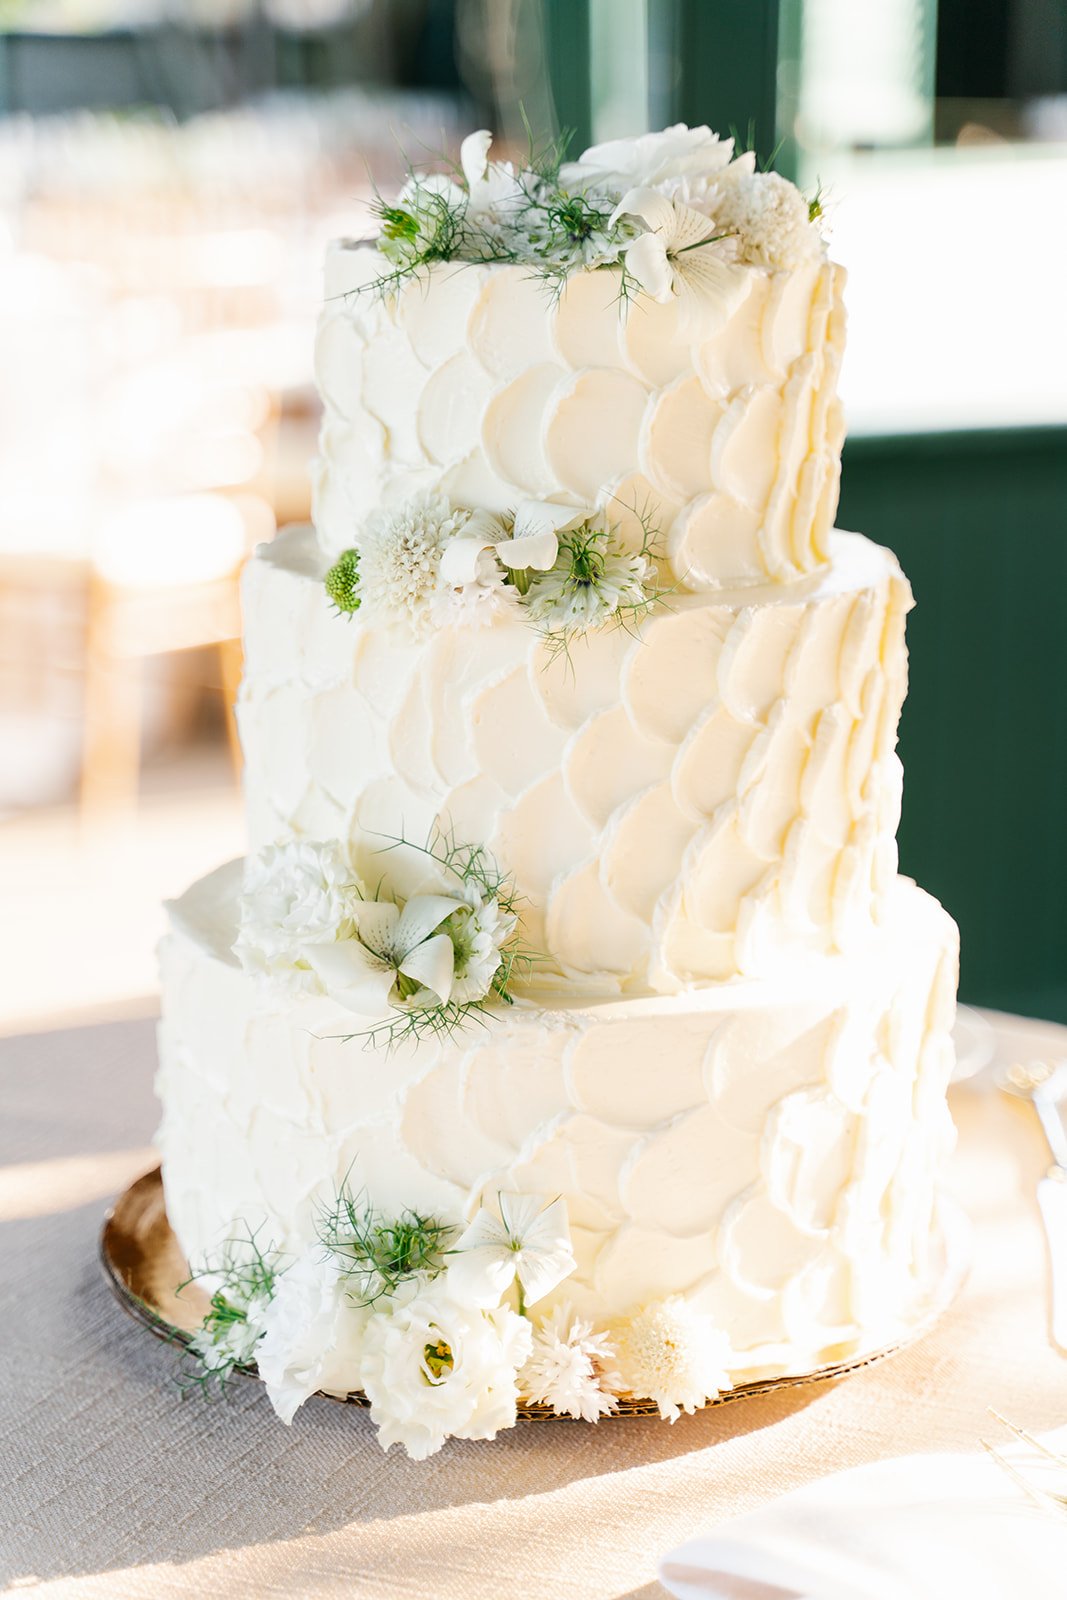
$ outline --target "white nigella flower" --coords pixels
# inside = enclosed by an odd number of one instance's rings
[[[483,1206],[453,1248],[447,1271],[451,1293],[465,1302],[485,1306],[496,1305],[517,1277],[522,1305],[533,1305],[550,1292],[575,1269],[565,1202],[559,1198],[546,1205],[544,1196],[502,1193],[497,1196],[499,1214]]]
[[[627,215],[641,221],[647,230],[626,247],[625,261],[628,272],[654,300],[664,303],[676,297],[685,301],[687,311],[697,310],[701,302],[715,299],[731,285],[737,270],[722,258],[719,236],[726,232],[717,215],[714,219],[647,186],[628,191],[620,201],[615,215]]]
[[[339,1003],[370,1018],[386,1014],[396,989],[398,1000],[421,999],[430,1007],[446,1003],[452,998],[455,969],[455,951],[451,938],[440,927],[452,914],[466,909],[465,902],[455,896],[430,894],[411,897],[402,908],[391,901],[363,900],[355,906],[353,938],[306,948],[306,956],[326,990]]]
[[[691,1413],[732,1385],[726,1368],[730,1349],[724,1334],[714,1325],[711,1318],[679,1295],[646,1306],[614,1329],[618,1366],[627,1390],[633,1395],[655,1401],[664,1420],[675,1421],[682,1412]]]
[[[398,507],[381,509],[366,519],[357,542],[359,557],[358,596],[366,614],[388,620],[404,620],[415,634],[425,632],[431,620],[432,603],[438,588],[442,554],[449,541],[461,532],[469,519],[469,512],[453,509],[443,497],[429,493],[416,495]]]
[[[468,135],[462,142],[460,150],[460,162],[468,187],[468,214],[476,219],[490,213],[503,218],[523,204],[527,197],[511,163],[489,162],[488,154],[492,141],[492,133],[483,129]]]
[[[557,557],[549,571],[535,573],[528,588],[528,609],[532,618],[550,632],[582,632],[601,623],[625,606],[644,606],[648,601],[654,574],[647,557],[617,548],[607,527],[588,522],[559,536]]]
[[[785,270],[819,258],[823,252],[823,243],[818,229],[809,218],[809,203],[796,187],[777,172],[752,172],[736,176],[728,172],[716,191],[714,221],[717,231],[730,230],[737,234],[739,259],[778,270]]]
[[[515,1425],[518,1395],[517,1374],[529,1355],[531,1332],[528,1320],[505,1308],[479,1310],[458,1304],[449,1294],[443,1277],[429,1284],[405,1286],[390,1304],[370,1315],[363,1344],[361,1384],[371,1404],[371,1418],[378,1427],[383,1448],[401,1442],[411,1459],[422,1460],[439,1449],[450,1436],[468,1439],[493,1438],[499,1430]]]
[[[228,1374],[234,1365],[246,1365],[253,1361],[257,1345],[264,1330],[270,1301],[270,1294],[263,1290],[237,1305],[228,1290],[224,1296],[232,1306],[234,1315],[210,1314],[190,1340],[190,1347],[207,1373]]]
[[[606,1332],[595,1332],[591,1323],[576,1316],[568,1306],[556,1307],[534,1331],[530,1356],[519,1377],[520,1393],[530,1401],[550,1404],[557,1415],[568,1415],[593,1423],[617,1408],[616,1397],[625,1387],[615,1365],[615,1351]]]
[[[246,972],[287,980],[296,987],[315,989],[315,979],[304,951],[307,945],[319,946],[353,937],[362,888],[337,845],[294,840],[281,845],[269,846],[246,862],[238,933],[233,949]]]
[[[603,143],[586,150],[577,162],[563,164],[560,183],[568,190],[595,189],[620,192],[636,186],[655,186],[669,193],[680,180],[697,181],[710,178],[728,164],[733,152],[733,139],[722,140],[706,126],[691,128],[679,123],[659,132]]]
[[[337,1262],[323,1253],[305,1254],[279,1276],[273,1297],[263,1316],[263,1337],[256,1350],[256,1364],[276,1414],[288,1425],[304,1400],[321,1388],[341,1394],[360,1388],[360,1359],[368,1312],[349,1296],[347,1279]]]
[[[377,244],[380,251],[393,265],[402,269],[434,253],[451,254],[458,242],[459,226],[465,214],[467,198],[463,190],[445,175],[418,173],[402,187],[395,204],[383,207],[380,213],[382,228]]]
[[[454,969],[451,999],[458,1004],[478,1002],[488,994],[500,963],[502,947],[514,933],[517,922],[515,915],[504,912],[496,899],[483,894],[475,883],[464,884],[463,892],[466,902],[449,916],[443,927],[453,945]]]

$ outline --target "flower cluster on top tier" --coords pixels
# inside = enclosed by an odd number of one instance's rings
[[[536,501],[522,502],[512,516],[456,508],[439,495],[422,492],[397,507],[372,512],[359,531],[358,543],[340,557],[325,576],[326,591],[338,610],[379,619],[418,638],[436,625],[483,626],[503,617],[526,617],[554,647],[566,649],[576,637],[606,624],[626,625],[635,621],[662,599],[651,557],[656,535],[646,526],[640,549],[628,549],[602,513],[581,507]]]
[[[753,151],[735,155],[733,139],[722,140],[708,128],[677,124],[663,131],[592,146],[575,162],[564,162],[558,145],[520,167],[490,159],[491,133],[481,129],[462,142],[459,167],[451,174],[413,172],[394,202],[375,202],[381,231],[376,244],[387,266],[370,287],[388,291],[435,262],[519,263],[560,286],[574,270],[612,268],[621,271],[623,295],[639,289],[662,301],[679,296],[693,308],[732,264],[747,263],[784,271],[822,255],[821,206],[777,173],[757,170]]]
[[[368,1022],[356,1037],[390,1045],[425,1033],[450,1034],[483,1009],[492,997],[510,1004],[512,978],[532,959],[517,940],[517,898],[482,847],[459,844],[439,833],[424,847],[396,841],[427,856],[426,891],[404,899],[390,894],[382,881],[372,895],[350,868],[339,844],[294,840],[267,848],[247,861],[234,952],[247,972],[294,991],[326,995]]]
[[[319,1389],[338,1394],[363,1391],[384,1448],[399,1442],[415,1460],[438,1451],[448,1438],[489,1438],[515,1423],[520,1400],[548,1405],[555,1414],[594,1422],[616,1409],[622,1394],[654,1399],[667,1421],[694,1410],[729,1387],[726,1340],[705,1313],[679,1297],[641,1307],[631,1316],[599,1329],[561,1302],[543,1316],[532,1313],[576,1268],[565,1203],[559,1198],[500,1192],[465,1227],[413,1212],[387,1219],[343,1187],[334,1204],[318,1216],[318,1242],[294,1259],[258,1249],[253,1235],[198,1274],[216,1283],[209,1311],[189,1346],[202,1382],[223,1385],[236,1367],[256,1367],[278,1416],[288,1424],[304,1401]]]

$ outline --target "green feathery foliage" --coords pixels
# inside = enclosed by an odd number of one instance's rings
[[[345,1182],[332,1208],[321,1211],[318,1218],[318,1234],[323,1247],[334,1257],[350,1282],[349,1294],[356,1303],[369,1307],[385,1296],[392,1296],[405,1281],[416,1276],[433,1277],[442,1271],[455,1228],[435,1218],[408,1209],[393,1219],[370,1207],[363,1192],[354,1196]]]

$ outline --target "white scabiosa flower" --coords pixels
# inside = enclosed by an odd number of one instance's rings
[[[713,220],[717,231],[727,231],[736,235],[739,260],[777,270],[787,270],[821,258],[824,248],[819,230],[809,215],[809,202],[793,184],[776,172],[741,173],[735,178],[728,172],[716,191]]]
[[[557,559],[547,571],[532,574],[526,602],[531,617],[549,632],[583,632],[605,621],[625,606],[646,606],[653,577],[651,564],[645,556],[616,547],[608,530],[589,522],[576,529],[559,535]]]
[[[443,497],[429,493],[416,495],[398,507],[379,510],[366,519],[357,539],[359,562],[358,594],[363,615],[404,624],[417,635],[425,632],[432,623],[433,602],[439,588],[441,556],[448,542],[460,533],[469,519],[469,512],[453,510]]]
[[[369,1313],[351,1297],[347,1278],[339,1263],[320,1250],[301,1257],[281,1275],[263,1318],[263,1334],[256,1350],[256,1364],[275,1412],[287,1425],[308,1396],[321,1389],[342,1394],[359,1388],[363,1337]]]
[[[726,1370],[729,1343],[710,1317],[679,1295],[646,1306],[613,1328],[619,1370],[628,1393],[655,1401],[663,1418],[673,1423],[683,1412],[692,1413],[732,1385]]]
[[[575,1269],[566,1205],[562,1198],[546,1203],[546,1196],[500,1193],[496,1197],[497,1211],[483,1206],[453,1248],[447,1273],[452,1292],[462,1301],[484,1306],[496,1305],[517,1278],[522,1298],[519,1306],[536,1304]]]
[[[576,1316],[568,1306],[556,1307],[534,1331],[530,1356],[519,1376],[520,1393],[528,1400],[550,1405],[557,1415],[567,1415],[593,1423],[617,1408],[617,1395],[625,1388],[616,1366],[615,1350],[607,1333],[594,1331],[592,1323]]]
[[[517,917],[504,911],[497,900],[483,894],[476,884],[465,884],[462,891],[467,903],[451,915],[443,925],[443,930],[452,941],[454,953],[454,969],[451,999],[458,1004],[475,1003],[488,995],[502,958],[502,948],[515,932]]]
[[[449,1436],[470,1439],[490,1438],[515,1423],[518,1397],[517,1374],[530,1353],[531,1329],[526,1319],[507,1309],[478,1310],[455,1303],[441,1277],[430,1284],[405,1286],[389,1305],[370,1314],[364,1339],[361,1380],[384,1449],[400,1442],[412,1459],[421,1460],[439,1450]]]
[[[354,914],[363,890],[336,844],[296,840],[266,848],[247,860],[240,906],[239,931],[233,950],[247,973],[287,982],[293,988],[313,991],[319,986],[304,953],[307,947],[351,938],[355,931]]]

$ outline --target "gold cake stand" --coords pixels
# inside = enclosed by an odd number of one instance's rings
[[[184,1348],[208,1311],[209,1297],[198,1284],[188,1282],[189,1270],[166,1215],[161,1169],[157,1166],[129,1186],[108,1214],[101,1233],[100,1258],[107,1282],[123,1309],[158,1338]],[[943,1202],[939,1213],[940,1257],[938,1272],[918,1297],[914,1317],[894,1342],[876,1347],[850,1349],[839,1358],[805,1371],[787,1372],[743,1382],[707,1403],[711,1407],[796,1386],[833,1381],[888,1357],[922,1337],[946,1311],[965,1281],[969,1262],[969,1224],[957,1206]],[[654,1401],[622,1397],[613,1416],[650,1416],[659,1414]],[[522,1403],[517,1410],[521,1419],[565,1421],[546,1404]],[[369,1401],[358,1390],[345,1396],[329,1395],[324,1397],[365,1408]],[[235,1371],[259,1382],[255,1367],[238,1367]]]

